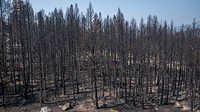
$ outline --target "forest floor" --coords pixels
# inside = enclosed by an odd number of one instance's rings
[[[62,109],[63,105],[71,103],[75,103],[74,104],[73,108],[66,110],[69,112],[186,112],[190,111],[189,105],[187,100],[181,97],[185,96],[182,93],[178,101],[175,100],[175,97],[169,100],[170,104],[162,106],[158,105],[148,105],[144,107],[147,109],[143,109],[140,104],[140,106],[138,107],[134,107],[132,103],[125,103],[124,98],[119,99],[113,96],[109,96],[108,90],[104,92],[104,98],[100,97],[103,93],[99,92],[99,98],[101,98],[98,103],[100,108],[99,109],[95,109],[95,105],[94,98],[93,92],[91,90],[93,89],[85,89],[81,88],[82,91],[78,94],[75,95],[76,103],[74,102],[73,97],[71,94],[65,95],[60,95],[55,98],[52,92],[45,96],[51,96],[45,98],[46,100],[43,105],[40,105],[40,103],[31,103],[31,101],[26,101],[22,99],[17,99],[21,102],[18,102],[15,106],[11,105],[7,106],[4,108],[0,106],[0,112],[40,112],[41,108],[44,107],[49,107],[51,110],[51,112],[64,112]],[[35,97],[37,102],[39,101],[38,97],[36,96],[40,93],[35,93]],[[200,105],[199,105],[197,110],[194,112],[200,112]],[[180,103],[179,107],[180,106],[179,108],[176,103]],[[131,98],[127,98],[130,100],[131,102]],[[64,100],[66,99],[71,99],[69,100]]]
[[[144,109],[141,107],[138,108],[131,105],[125,104],[123,99],[117,100],[110,100],[110,103],[107,99],[106,104],[107,104],[106,107],[98,109],[95,109],[94,101],[93,101],[90,99],[86,99],[78,101],[77,102],[73,108],[66,110],[69,112],[108,112],[188,112],[190,108],[189,107],[188,103],[185,101],[179,101],[182,107],[181,108],[176,106],[175,104],[171,104],[163,106],[156,106],[156,108],[153,108],[151,107],[147,109]],[[23,105],[7,107],[7,108],[0,107],[0,112],[40,112],[41,108],[44,107],[49,107],[51,110],[51,112],[65,112],[61,109],[63,105],[69,102],[70,101],[57,101],[57,103],[45,103],[42,105],[41,105],[38,103],[27,104]],[[99,102],[99,106],[101,106],[106,103],[105,102],[101,100]],[[198,110],[194,112],[200,112],[200,110]]]
[[[152,109],[145,109],[133,107],[130,107],[125,104],[115,107],[109,108],[95,109],[91,102],[87,102],[89,103],[81,103],[77,105],[72,109],[66,110],[69,112],[101,112],[186,112],[190,111],[186,109],[186,110],[178,108],[173,105],[161,106],[157,107],[158,110]],[[8,108],[5,109],[1,107],[0,110],[0,112],[40,112],[41,107],[40,104],[35,103],[35,104],[24,106]],[[60,105],[45,105],[42,107],[47,106],[51,109],[52,112],[65,112],[58,106]],[[198,112],[200,111],[195,111]]]

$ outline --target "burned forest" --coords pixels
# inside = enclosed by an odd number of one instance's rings
[[[154,15],[149,15],[146,22],[142,17],[138,24],[134,18],[130,21],[126,21],[122,12],[119,8],[114,16],[102,17],[100,12],[96,13],[90,2],[86,14],[80,12],[77,4],[70,5],[65,12],[60,8],[55,8],[54,11],[47,13],[43,10],[35,12],[28,0],[25,2],[21,0],[1,0],[0,5],[0,106],[4,108],[17,105],[23,102],[30,103],[38,103],[42,105],[64,101],[73,103],[75,105],[82,101],[89,99],[92,101],[96,109],[113,107],[121,104],[125,104],[140,108],[144,108],[150,105],[168,105],[177,101],[183,100],[189,103],[190,111],[200,105],[200,24],[194,18],[190,25],[175,26],[172,20],[169,22],[160,20]],[[113,102],[120,102],[114,105]]]

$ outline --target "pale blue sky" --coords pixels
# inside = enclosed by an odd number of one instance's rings
[[[115,14],[117,14],[118,8],[120,8],[124,15],[125,19],[129,21],[132,17],[136,19],[137,23],[139,23],[141,18],[142,17],[143,17],[145,21],[149,14],[152,15],[157,15],[159,21],[160,20],[167,20],[168,24],[172,19],[177,27],[183,24],[191,24],[193,20],[194,17],[198,21],[200,21],[200,0],[34,0],[30,0],[35,11],[37,13],[40,9],[44,9],[47,15],[49,11],[53,11],[55,7],[60,8],[61,6],[64,12],[65,12],[67,7],[69,7],[72,3],[73,5],[76,3],[78,4],[79,10],[85,14],[88,7],[90,1],[92,2],[93,8],[96,13],[101,12],[104,19],[108,14],[111,18]]]

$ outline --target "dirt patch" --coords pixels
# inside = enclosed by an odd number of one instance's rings
[[[157,107],[157,109],[159,110],[155,111],[155,109],[149,109],[137,108],[133,106],[126,104],[124,104],[114,107],[105,108],[95,109],[95,107],[92,100],[88,100],[84,102],[81,102],[76,105],[71,109],[67,110],[68,112],[188,112],[188,109],[185,110],[187,104],[184,104],[182,101],[181,103],[183,106],[183,108],[181,109],[175,107],[174,105],[160,106]],[[52,111],[53,112],[65,112],[58,106],[60,105],[44,105],[40,106],[39,104],[31,104],[33,105],[17,107],[7,108],[6,109],[1,107],[0,110],[0,112],[39,112],[42,107],[48,106]]]

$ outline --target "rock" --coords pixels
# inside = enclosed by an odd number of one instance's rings
[[[191,110],[189,102],[185,101],[182,101],[181,104],[183,108],[180,109],[183,111],[187,111]]]
[[[71,104],[69,103],[65,103],[67,104],[63,105],[61,109],[64,111],[65,111],[72,108]]]
[[[104,102],[106,101],[98,101],[99,107],[104,108],[108,105]]]
[[[60,105],[59,108],[62,108],[63,105]]]
[[[178,108],[183,108],[183,106],[177,101],[176,100],[175,107]]]
[[[155,111],[158,111],[159,109],[157,107],[153,107]]]
[[[185,111],[189,111],[190,109],[190,107],[188,106],[183,105],[183,108],[180,110]]]
[[[109,112],[119,112],[116,110],[110,109]]]
[[[91,103],[90,105],[91,107],[95,107],[94,103]]]
[[[175,104],[177,102],[174,100],[169,100],[169,104]]]
[[[52,112],[50,108],[48,107],[45,107],[41,108],[40,112]]]

